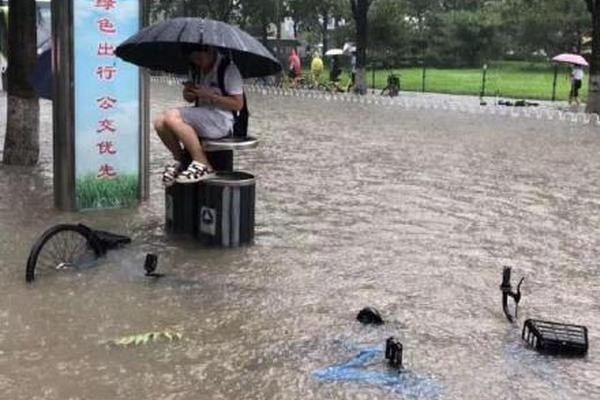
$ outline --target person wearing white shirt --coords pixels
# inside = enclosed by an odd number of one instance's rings
[[[579,108],[580,105],[579,94],[579,90],[581,89],[584,76],[584,71],[583,66],[578,65],[574,65],[572,69],[571,76],[571,90],[569,98],[569,104],[570,106],[574,100]]]
[[[208,46],[199,46],[183,56],[190,58],[190,80],[185,83],[183,89],[183,97],[191,106],[181,107],[165,111],[154,121],[154,126],[160,138],[172,154],[175,160],[166,166],[162,179],[164,186],[172,186],[175,182],[185,184],[198,182],[213,177],[215,173],[206,156],[201,141],[205,139],[216,139],[228,136],[232,132],[234,121],[233,112],[239,112],[244,105],[242,76],[235,64],[221,55],[216,48]],[[186,151],[192,157],[192,163],[184,170],[184,161]],[[226,63],[223,74],[221,88],[219,74],[221,63]]]

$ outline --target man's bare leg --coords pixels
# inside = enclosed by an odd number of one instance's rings
[[[166,122],[167,113],[163,113],[155,120],[153,124],[158,135],[161,140],[167,148],[172,154],[175,160],[182,162],[184,157],[184,152],[176,135],[167,127]]]
[[[172,110],[166,113],[165,125],[178,139],[189,153],[193,160],[205,165],[212,170],[212,167],[205,154],[197,134],[193,128],[184,122],[178,110]]]

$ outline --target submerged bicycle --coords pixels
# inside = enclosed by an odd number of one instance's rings
[[[396,74],[392,72],[388,75],[387,80],[387,85],[381,92],[381,96],[386,96],[395,97],[399,95],[400,90],[401,86],[400,82],[400,75]]]
[[[33,282],[38,275],[44,275],[57,271],[84,268],[92,265],[109,250],[115,249],[130,243],[131,239],[125,236],[114,234],[109,232],[94,230],[82,224],[60,224],[50,228],[41,235],[34,244],[30,252],[26,267],[26,282]]]

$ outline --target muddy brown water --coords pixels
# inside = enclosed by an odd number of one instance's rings
[[[192,243],[169,240],[163,230],[164,195],[157,176],[169,157],[153,137],[151,200],[137,209],[79,214],[62,213],[52,209],[50,105],[42,103],[41,165],[34,169],[0,166],[0,399],[402,399],[403,393],[368,383],[317,381],[314,371],[351,359],[358,349],[381,346],[391,334],[404,342],[406,367],[440,385],[440,399],[600,399],[600,365],[597,348],[600,336],[600,137],[598,128],[565,123],[427,110],[413,110],[290,97],[251,96],[252,130],[262,140],[259,149],[241,155],[237,167],[257,175],[257,239],[254,247],[230,251],[202,249]],[[59,274],[26,286],[24,279],[25,261],[33,240],[51,224],[76,221],[133,236],[133,245],[112,253],[92,270]],[[586,359],[560,359],[541,356],[523,346],[519,335],[523,320],[530,317],[584,324],[590,328],[591,349]],[[508,325],[501,311],[499,286],[502,266],[513,265],[515,275],[526,277],[519,326]],[[184,339],[124,349],[107,347],[102,342],[130,334],[166,330],[181,332]],[[178,87],[155,83],[152,90],[152,112],[178,104]],[[367,304],[379,309],[388,323],[382,327],[362,327],[353,318]],[[146,251],[159,253],[159,269],[168,276],[155,282],[144,277],[142,265]],[[1,97],[0,115],[5,115],[6,99]]]

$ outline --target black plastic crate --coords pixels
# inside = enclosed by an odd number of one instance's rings
[[[585,326],[573,325],[539,320],[527,319],[524,324],[522,334],[522,338],[533,348],[541,353],[574,356],[584,356],[588,350],[588,331]]]

